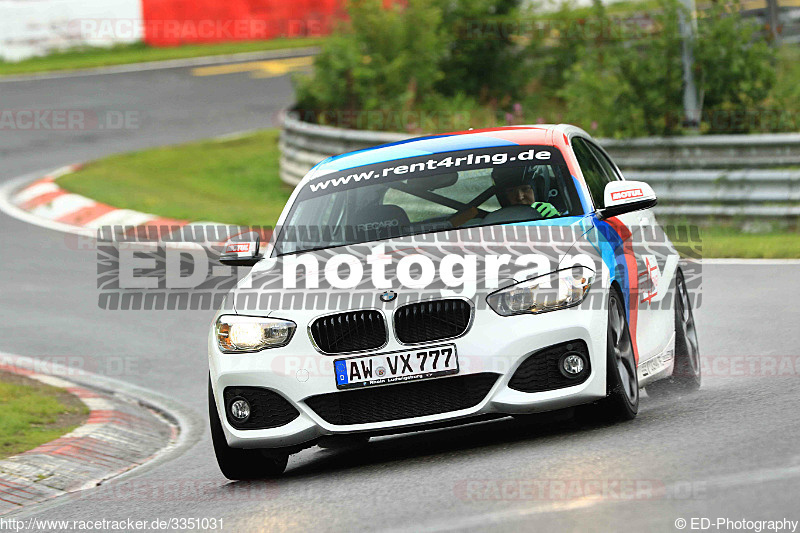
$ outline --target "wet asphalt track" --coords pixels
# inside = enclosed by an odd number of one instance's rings
[[[125,480],[111,482],[27,515],[45,519],[100,520],[191,518],[222,518],[225,531],[275,531],[368,529],[416,531],[423,530],[674,531],[677,518],[799,519],[800,469],[800,315],[797,265],[705,265],[701,308],[695,312],[706,369],[711,368],[699,393],[673,401],[643,399],[637,420],[617,426],[578,426],[571,422],[501,420],[466,427],[377,439],[365,448],[335,451],[312,448],[292,457],[286,476],[278,482],[231,484],[218,471],[205,425],[200,441],[180,457]],[[75,250],[69,237],[0,214],[0,317],[7,330],[0,340],[0,350],[38,357],[79,357],[85,366],[172,397],[206,419],[206,333],[212,312],[110,312],[97,308],[95,251]],[[143,117],[139,128],[119,131],[0,131],[0,181],[21,175],[113,153],[272,125],[277,111],[292,101],[289,78],[250,79],[245,73],[196,79],[185,67],[158,71],[0,84],[0,109],[49,109],[136,110]],[[582,492],[599,484],[607,487],[605,499],[585,497]],[[780,375],[762,375],[775,363]]]

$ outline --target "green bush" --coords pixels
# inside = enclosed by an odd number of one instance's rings
[[[774,49],[770,48],[765,39],[757,37],[758,27],[755,22],[742,18],[738,12],[731,13],[721,5],[713,5],[698,22],[698,43],[695,54],[698,75],[697,80],[702,95],[705,122],[704,130],[711,132],[737,133],[763,129],[767,126],[761,120],[765,110],[763,104],[776,80],[775,69],[777,59]]]
[[[620,39],[597,43],[583,43],[576,61],[567,71],[563,88],[556,95],[564,100],[566,120],[581,124],[588,116],[597,125],[593,132],[603,136],[624,137],[646,135],[673,135],[681,132],[683,112],[683,91],[681,51],[682,43],[678,20],[683,9],[676,0],[659,0],[658,7],[650,13],[654,30],[644,39]],[[759,128],[752,121],[738,120],[734,129],[731,118],[737,114],[753,113],[766,98],[774,82],[774,52],[764,41],[757,38],[754,23],[741,17],[738,11],[729,12],[717,5],[698,19],[698,31],[694,49],[695,61],[695,77],[701,98],[704,122],[701,126],[704,131],[741,132]],[[598,5],[593,15],[608,22],[606,12]]]
[[[348,4],[349,22],[323,45],[321,53],[315,58],[313,75],[296,77],[297,107],[306,119],[340,126],[367,129],[426,131],[426,126],[432,126],[438,131],[495,123],[497,100],[508,102],[520,92],[526,77],[519,64],[522,50],[513,44],[503,27],[512,17],[519,0],[409,0],[404,7],[395,3],[384,8],[382,0],[358,0]]]
[[[775,84],[766,102],[761,126],[764,131],[800,131],[800,112],[800,82],[800,47],[788,45],[778,50],[778,64],[776,70],[776,79]]]
[[[525,51],[514,43],[513,38],[517,25],[519,0],[436,0],[442,12],[442,25],[447,36],[446,52],[440,64],[443,75],[436,87],[438,92],[447,96],[461,94],[485,102],[492,99],[509,101],[519,96],[528,76],[523,67]]]
[[[384,9],[382,0],[359,0],[349,4],[350,21],[342,32],[330,38],[315,59],[313,75],[296,78],[298,106],[301,110],[321,113],[320,119],[323,123],[332,113],[337,124],[343,126],[356,126],[360,113],[372,111],[401,111],[416,107],[425,96],[431,93],[443,75],[439,64],[445,52],[445,33],[441,27],[441,10],[425,0],[409,0],[405,8],[395,5]]]
[[[617,38],[583,43],[576,60],[566,71],[563,88],[556,94],[565,100],[566,121],[583,126],[601,136],[623,137],[672,134],[676,131],[682,111],[682,87],[681,42],[678,36],[678,5],[670,0],[660,0],[660,6],[652,16],[654,31],[640,39]],[[597,3],[593,15],[605,26],[611,27],[613,23],[602,6]]]
[[[355,0],[348,5],[349,22],[323,45],[312,75],[297,78],[298,108],[307,120],[354,128],[424,132],[536,122],[571,122],[599,136],[622,137],[680,134],[684,131],[682,41],[679,22],[685,11],[679,0],[651,0],[606,8],[597,0],[589,8],[572,8],[566,3],[556,12],[537,13],[531,3],[522,11],[519,0],[414,0],[384,4],[383,0]],[[781,56],[786,71],[775,78],[776,51],[768,46],[754,22],[719,4],[700,12],[695,46],[695,77],[703,107],[701,132],[777,131],[796,128],[792,121],[776,121],[769,109],[796,109],[800,101],[796,80],[798,54]]]

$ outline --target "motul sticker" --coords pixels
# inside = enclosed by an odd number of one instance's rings
[[[635,188],[637,189],[632,189],[620,191],[612,192],[611,197],[612,201],[622,200],[644,196],[643,191],[639,188]]]
[[[237,244],[231,244],[227,246],[225,253],[245,253],[249,252],[250,248],[250,243],[241,243]]]

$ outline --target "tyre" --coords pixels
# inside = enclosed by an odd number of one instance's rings
[[[637,368],[623,300],[619,293],[612,289],[608,303],[606,397],[598,402],[585,406],[578,411],[581,420],[590,422],[594,421],[613,422],[631,420],[637,416],[639,403],[639,392]]]
[[[676,280],[674,315],[675,319],[675,357],[674,368],[672,376],[655,382],[647,386],[646,390],[649,396],[656,397],[693,392],[700,388],[702,379],[698,339],[691,304],[682,271],[678,270]]]
[[[289,454],[259,449],[239,449],[228,446],[217,410],[213,394],[211,383],[209,378],[208,391],[208,400],[211,436],[215,453],[220,470],[226,478],[233,480],[245,480],[269,478],[280,476],[284,472],[288,462]]]

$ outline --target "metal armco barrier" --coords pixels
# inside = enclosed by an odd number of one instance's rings
[[[625,140],[599,139],[600,144],[612,155],[627,179],[646,181],[651,184],[659,197],[657,213],[671,215],[704,216],[800,217],[800,133],[782,134],[734,135],[718,135],[666,138],[641,138]],[[410,134],[352,130],[309,124],[287,114],[284,118],[280,141],[280,176],[285,183],[295,186],[312,166],[328,156],[411,138]]]

